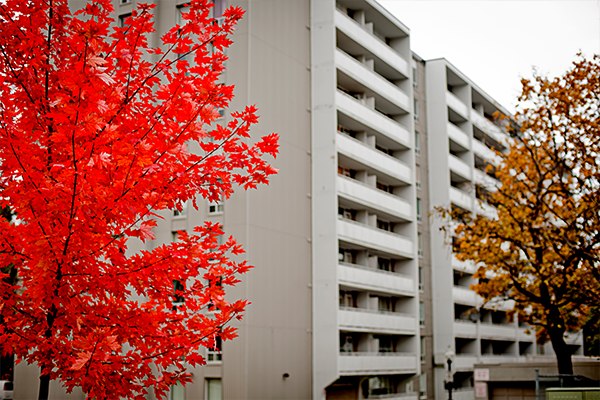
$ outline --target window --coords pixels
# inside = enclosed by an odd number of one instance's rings
[[[224,205],[222,201],[219,201],[215,202],[210,202],[208,208],[208,214],[211,215],[215,215],[223,213],[224,209]]]
[[[420,222],[422,221],[421,208],[421,200],[422,199],[418,198],[416,200],[416,207],[417,221]]]
[[[419,291],[423,291],[423,271],[422,273],[423,268],[421,267],[419,267],[418,270],[418,279]]]
[[[388,335],[379,335],[378,338],[378,352],[381,353],[389,353],[393,352],[393,346],[392,337]]]
[[[414,389],[413,384],[413,380],[409,380],[405,385],[405,392],[408,393],[413,393]]]
[[[181,234],[184,232],[182,231],[172,231],[172,242],[176,242]]]
[[[340,352],[345,353],[349,353],[354,352],[354,340],[353,336],[349,333],[340,332]]]
[[[340,307],[356,308],[356,302],[357,292],[348,291],[340,290],[339,293],[339,303]]]
[[[415,131],[415,142],[414,144],[415,148],[415,152],[418,156],[420,153],[420,136],[418,131]]]
[[[417,188],[420,188],[421,186],[421,181],[420,179],[421,175],[420,166],[421,165],[417,164],[415,166],[415,179],[416,183],[415,184]]]
[[[211,363],[220,362],[222,361],[222,341],[220,336],[216,335],[214,339],[214,345],[212,348],[208,348],[207,351],[207,362]]]
[[[423,246],[422,233],[420,232],[418,232],[418,255],[419,257],[423,257]]]
[[[368,378],[369,396],[390,394],[393,393],[393,386],[391,380],[389,376],[376,376]]]
[[[181,217],[186,215],[187,213],[187,202],[184,202],[181,207],[182,207],[180,211],[179,209],[174,209],[173,212],[173,216],[176,217]]]
[[[378,265],[378,269],[381,270],[387,271],[391,271],[391,261],[392,260],[379,257],[377,257]]]
[[[425,321],[424,308],[424,304],[423,302],[419,302],[419,325],[421,326],[425,326]]]
[[[129,20],[133,14],[129,13],[128,14],[124,14],[119,16],[119,27],[124,28],[128,28],[129,26]]]
[[[206,389],[207,393],[206,400],[222,400],[222,386],[220,378],[212,378],[206,380]]]
[[[419,121],[419,104],[417,99],[415,97],[413,100],[413,111],[414,119],[415,121]]]
[[[413,87],[416,88],[418,87],[418,81],[417,66],[413,66],[412,70],[413,78]]]
[[[378,310],[381,311],[392,311],[391,302],[391,298],[389,297],[379,296],[378,299]]]
[[[420,398],[426,398],[427,396],[427,384],[426,373],[422,373],[420,376],[419,383],[419,394]]]
[[[182,282],[178,280],[173,280],[173,309],[177,308],[177,306],[181,306],[184,304],[185,300],[183,293],[185,289],[185,288]]]
[[[425,361],[425,339],[424,337],[420,337],[420,360],[423,364]]]
[[[169,399],[172,400],[185,400],[185,389],[183,385],[179,382],[176,384],[171,386],[170,395]]]

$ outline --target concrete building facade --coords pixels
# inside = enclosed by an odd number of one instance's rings
[[[486,117],[496,111],[507,112],[445,60],[424,61],[410,51],[410,30],[374,0],[216,0],[218,10],[235,3],[247,11],[235,32],[222,82],[236,85],[231,110],[240,110],[247,104],[258,104],[260,121],[251,134],[255,138],[277,131],[280,135],[280,154],[273,164],[280,171],[267,186],[249,192],[237,191],[230,199],[216,203],[201,202],[199,211],[189,207],[184,213],[164,211],[151,248],[173,240],[179,230],[191,231],[205,219],[222,223],[227,235],[233,235],[247,252],[243,257],[256,267],[228,294],[233,298],[248,298],[252,303],[241,322],[236,322],[239,338],[221,344],[221,351],[205,351],[207,366],[193,369],[193,382],[185,387],[173,387],[170,400],[221,399],[446,399],[443,383],[444,354],[450,346],[457,354],[455,379],[461,383],[458,399],[474,398],[471,382],[474,363],[520,360],[537,350],[532,338],[522,335],[523,326],[503,324],[498,312],[486,309],[478,322],[465,321],[465,311],[480,304],[468,287],[474,266],[457,263],[433,213],[433,207],[454,205],[477,213],[477,185],[494,184],[480,168],[492,158],[489,146],[501,143],[501,129]],[[178,22],[186,0],[154,0],[157,32],[153,39],[156,46],[161,35]],[[36,398],[36,371],[20,364],[16,367],[14,399]],[[135,6],[136,0],[113,0],[118,17],[125,17]],[[51,386],[51,398],[84,399],[81,392],[67,397],[58,385]]]
[[[504,126],[492,116],[497,111],[505,115],[511,115],[445,59],[427,60],[426,65],[430,199],[430,212],[435,213],[435,207],[456,207],[464,211],[494,216],[494,209],[485,203],[485,192],[494,190],[497,180],[486,171],[486,166],[494,163],[494,149],[505,150],[508,140]],[[449,349],[455,354],[453,371],[455,384],[458,388],[454,396],[458,399],[473,399],[473,364],[523,362],[535,354],[552,354],[551,345],[537,346],[534,336],[525,333],[527,326],[520,325],[518,321],[508,324],[505,313],[511,306],[509,302],[483,305],[481,298],[468,288],[475,281],[472,277],[477,267],[472,263],[459,262],[453,255],[451,232],[442,232],[439,227],[450,222],[433,217],[431,227],[431,251],[433,322],[433,348],[435,368],[435,394],[444,393],[444,381],[446,377],[446,353]],[[574,354],[582,354],[582,335],[574,335],[566,339],[571,345]]]

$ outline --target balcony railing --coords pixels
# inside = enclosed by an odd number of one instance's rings
[[[415,281],[412,277],[388,271],[340,262],[338,265],[338,281],[342,284],[362,289],[380,291],[408,296],[415,296]]]
[[[407,258],[414,258],[414,246],[412,241],[408,238],[395,233],[389,232],[357,222],[345,219],[338,219],[337,228],[338,238],[367,248],[377,249],[387,253]]]
[[[344,375],[372,374],[383,373],[413,373],[417,371],[417,356],[413,353],[385,353],[363,352],[355,352],[353,353],[340,353],[338,363],[340,372]]]
[[[338,133],[336,136],[336,140],[338,152],[362,164],[366,167],[384,174],[399,181],[399,183],[412,184],[414,180],[411,167],[398,159],[373,148],[358,140],[344,134]]]
[[[390,215],[409,221],[413,220],[413,209],[409,202],[401,198],[390,193],[385,192],[376,188],[354,179],[338,175],[337,182],[338,195],[344,198],[360,204],[369,209],[378,210]]]
[[[335,26],[347,36],[366,49],[370,50],[374,53],[384,62],[389,66],[395,69],[407,77],[409,76],[409,67],[408,63],[403,56],[372,33],[368,31],[360,24],[336,9],[334,17]]]
[[[336,108],[345,115],[370,128],[409,149],[412,138],[408,130],[397,122],[382,114],[368,107],[353,97],[337,89],[336,96]]]
[[[416,334],[417,328],[416,316],[403,313],[390,312],[356,308],[340,307],[338,314],[338,324],[341,328],[353,331],[398,334]]]
[[[447,105],[466,120],[468,119],[469,114],[467,105],[450,91],[446,91],[446,99]]]
[[[346,54],[343,50],[337,49],[335,55],[335,59],[337,68],[349,77],[374,93],[376,97],[379,96],[383,98],[388,102],[398,107],[397,113],[406,113],[410,112],[409,99],[408,95],[397,86],[393,84],[357,60]]]

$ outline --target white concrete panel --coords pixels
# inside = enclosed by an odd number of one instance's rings
[[[373,310],[357,309],[346,309],[338,310],[338,324],[340,329],[353,330],[351,331],[404,334],[415,334],[417,330],[417,322],[415,317],[407,314],[387,312],[381,312]]]
[[[334,19],[336,28],[341,31],[357,43],[366,48],[378,56],[381,60],[401,73],[405,76],[409,76],[409,64],[402,56],[374,35],[366,30],[359,24],[336,9]]]
[[[473,370],[473,365],[478,362],[478,357],[475,355],[456,355],[454,359],[454,362],[453,367],[458,371]]]
[[[349,264],[338,263],[338,280],[340,284],[366,290],[370,290],[408,296],[415,296],[415,280],[411,277],[391,272],[378,270]]]
[[[452,93],[446,90],[446,101],[448,106],[454,111],[465,119],[468,119],[469,115],[469,109],[466,104],[465,104],[457,97]]]
[[[473,150],[475,154],[476,154],[485,160],[493,162],[495,164],[497,164],[496,156],[495,152],[490,149],[480,141],[478,140],[473,140]]]
[[[474,262],[472,261],[459,261],[453,253],[451,263],[454,270],[467,272],[468,273],[473,274],[476,272],[477,268]]]
[[[336,67],[354,80],[369,88],[392,103],[406,112],[410,112],[410,107],[409,98],[407,94],[372,70],[368,69],[365,65],[336,48],[335,57]]]
[[[460,388],[462,389],[457,389],[453,390],[452,395],[453,400],[474,400],[474,389],[472,388],[464,389],[466,388]]]
[[[462,177],[467,180],[472,181],[472,169],[469,165],[459,158],[449,153],[448,156],[448,162],[450,170],[454,172]]]
[[[474,169],[473,172],[474,182],[483,186],[488,190],[492,190],[491,191],[495,190],[496,186],[500,184],[499,181],[486,174],[480,170],[478,169]]]
[[[413,208],[411,204],[399,197],[374,188],[354,179],[349,178],[338,175],[337,180],[337,185],[338,195],[349,200],[353,201],[368,207],[377,209],[394,216],[407,220],[413,220]]]
[[[469,321],[455,321],[453,325],[454,329],[454,335],[458,337],[462,337],[475,338],[477,337],[477,324]]]
[[[451,203],[459,206],[467,210],[472,210],[472,204],[473,200],[471,196],[454,187],[450,187],[449,190]]]
[[[388,232],[356,222],[342,219],[338,219],[337,224],[338,238],[364,247],[380,250],[388,253],[408,258],[413,258],[414,254],[414,246],[412,241],[408,238],[394,233]]]
[[[483,299],[472,290],[468,288],[454,286],[452,290],[453,294],[453,299],[454,303],[475,306],[480,307],[483,303]]]
[[[340,355],[339,360],[340,374],[345,375],[373,374],[380,373],[417,373],[417,359],[416,355],[410,353],[406,354],[382,353],[351,353],[347,355]]]
[[[409,148],[412,139],[408,130],[393,120],[374,110],[367,107],[352,97],[338,90],[335,98],[336,104],[336,108],[343,113],[389,138]]]
[[[357,140],[342,134],[336,134],[336,141],[338,152],[355,160],[366,166],[370,167],[393,178],[408,184],[412,184],[414,180],[411,168],[402,162],[371,147]]]
[[[501,143],[505,140],[505,136],[504,132],[501,128],[490,121],[474,109],[470,109],[471,122],[482,131],[487,134],[495,140]]]
[[[480,337],[483,339],[513,340],[517,340],[517,329],[513,326],[509,326],[496,324],[482,323],[479,325]]]
[[[471,149],[470,143],[470,139],[468,135],[463,131],[455,125],[449,122],[447,124],[447,130],[449,138],[462,146],[466,149]]]

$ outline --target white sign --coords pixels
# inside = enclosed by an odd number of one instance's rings
[[[477,381],[488,381],[489,379],[489,369],[475,369],[474,372],[474,380]]]
[[[487,383],[485,382],[475,382],[475,398],[488,398],[487,391]]]

